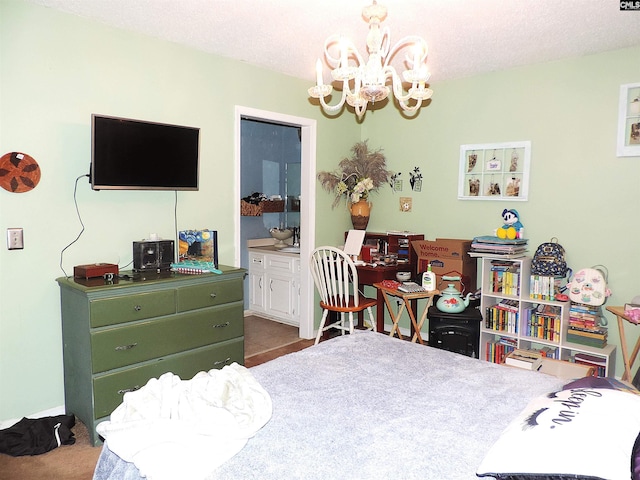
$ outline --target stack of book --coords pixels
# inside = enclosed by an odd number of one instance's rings
[[[501,293],[507,295],[518,296],[520,292],[520,264],[521,263],[503,260],[493,260],[491,263],[491,282],[493,293]]]
[[[533,275],[530,276],[530,298],[544,300],[555,300],[556,294],[560,291],[561,285],[561,279],[551,276]]]
[[[516,300],[506,299],[502,299],[499,303],[486,308],[485,323],[485,328],[517,334],[519,330],[518,326],[519,322],[518,303]]]
[[[531,337],[538,338],[554,342],[559,344],[560,338],[561,316],[561,309],[559,306],[540,304],[533,310],[526,310],[528,318],[523,323],[526,329],[524,333]]]
[[[516,257],[523,256],[527,249],[528,239],[502,239],[496,236],[478,236],[473,239],[471,246],[470,253],[475,253],[475,256],[482,256],[483,254],[500,255],[511,256]]]
[[[576,303],[572,303],[569,312],[569,325],[584,328],[596,328],[598,325],[599,318],[601,314],[600,307]]]
[[[538,370],[542,364],[542,359],[544,358],[540,352],[534,350],[516,349],[508,354],[505,359],[505,364],[529,370]]]
[[[608,333],[606,328],[600,327],[590,329],[572,326],[568,327],[566,339],[569,342],[600,348],[604,348],[607,344],[607,335]]]
[[[596,376],[605,377],[606,375],[606,358],[588,354],[584,353],[576,353],[574,356],[574,362],[580,364],[591,366],[595,368],[595,372]]]
[[[593,306],[575,303],[572,303],[569,313],[569,321],[566,340],[570,342],[591,346],[599,348],[604,348],[607,344],[607,336],[608,332],[606,328],[599,326],[600,307]]]
[[[492,341],[488,341],[486,345],[486,355],[485,360],[490,362],[499,364],[504,363],[507,354],[516,349],[517,343],[517,339],[505,337],[500,338]]]

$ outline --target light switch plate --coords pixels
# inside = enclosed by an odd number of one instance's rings
[[[22,249],[24,248],[23,229],[21,228],[7,228],[7,247],[9,250]]]

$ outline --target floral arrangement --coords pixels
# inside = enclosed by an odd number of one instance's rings
[[[387,170],[385,156],[381,153],[381,149],[370,152],[366,141],[357,143],[351,148],[352,156],[341,160],[338,165],[338,171],[330,172],[319,172],[317,177],[325,191],[336,194],[332,209],[339,203],[342,197],[346,197],[347,202],[356,203],[361,200],[368,200],[370,192],[377,191],[380,186],[388,183],[392,173]]]

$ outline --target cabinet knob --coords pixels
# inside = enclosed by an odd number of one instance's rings
[[[217,295],[216,293],[210,293],[210,297],[213,299],[215,299]]]
[[[134,308],[135,311],[138,312],[142,310],[142,307],[139,305],[135,305]]]

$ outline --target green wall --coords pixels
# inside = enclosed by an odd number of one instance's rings
[[[370,230],[404,229],[423,232],[429,237],[469,237],[490,232],[501,224],[500,211],[507,206],[518,208],[532,245],[556,236],[567,249],[569,262],[576,268],[601,263],[608,267],[613,295],[608,304],[621,304],[640,292],[635,273],[639,268],[636,183],[640,177],[640,158],[615,158],[618,85],[640,81],[639,48],[500,72],[434,85],[433,102],[416,117],[407,121],[394,107],[370,112],[361,124],[350,113],[329,119],[307,100],[307,82],[148,37],[126,32],[17,0],[0,1],[0,154],[18,150],[32,155],[42,167],[42,180],[35,190],[19,195],[0,190],[0,232],[10,227],[24,227],[25,250],[0,252],[0,422],[56,408],[64,404],[59,294],[55,278],[61,276],[61,251],[81,232],[73,197],[76,178],[88,173],[90,158],[90,114],[100,113],[201,127],[201,191],[178,193],[178,228],[218,228],[222,263],[234,262],[234,218],[227,199],[234,194],[234,107],[238,105],[318,120],[317,169],[332,170],[355,142],[363,138],[386,152],[390,169],[403,173],[406,196],[413,196],[413,212],[399,213],[398,194],[385,189],[375,196]],[[84,177],[78,181],[77,202],[86,229],[80,240],[65,251],[62,265],[68,275],[76,264],[97,262],[130,263],[132,242],[153,232],[170,239],[174,233],[173,192],[93,192]],[[459,148],[461,144],[513,141],[532,140],[531,199],[525,203],[457,201],[456,197]],[[346,209],[331,209],[332,196],[317,188],[316,244],[339,244],[350,224]],[[408,172],[418,165],[425,176],[422,192],[413,194],[408,187]],[[610,342],[618,343],[616,328],[610,330]]]
[[[19,195],[0,190],[0,232],[10,227],[24,227],[25,250],[9,251],[0,246],[0,386],[0,422],[59,407],[64,403],[59,292],[55,278],[65,275],[60,267],[61,251],[76,238],[81,229],[74,205],[74,186],[76,178],[88,173],[90,161],[90,114],[97,113],[193,126],[201,128],[201,189],[197,192],[178,192],[178,228],[216,228],[219,232],[221,263],[234,264],[234,215],[228,199],[234,195],[234,114],[236,105],[318,120],[317,164],[321,167],[359,139],[360,127],[349,115],[335,120],[326,119],[307,99],[307,82],[152,38],[122,31],[53,10],[15,0],[4,0],[0,2],[0,155],[15,150],[30,154],[39,162],[43,175],[37,189]],[[150,232],[174,239],[174,192],[91,191],[87,178],[81,177],[77,189],[77,201],[85,228],[80,240],[65,251],[62,264],[67,274],[72,274],[74,265],[97,262],[112,262],[123,266],[132,261],[132,241],[147,238]]]

